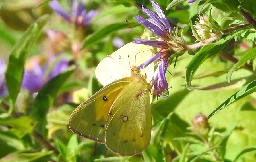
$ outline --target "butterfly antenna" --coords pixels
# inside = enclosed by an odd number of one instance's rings
[[[139,33],[140,32],[136,29],[135,28],[127,19],[126,22],[130,27],[134,29]]]

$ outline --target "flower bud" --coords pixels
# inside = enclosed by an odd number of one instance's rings
[[[203,15],[198,17],[198,21],[194,23],[196,24],[194,25],[193,25],[196,32],[197,33],[193,33],[193,34],[199,41],[203,41],[212,37],[213,34],[214,36],[213,29],[213,28],[211,24],[207,15]]]
[[[208,119],[207,117],[200,113],[201,114],[196,115],[192,121],[193,127],[194,132],[198,134],[199,135],[205,135],[207,134],[209,130],[209,126]]]

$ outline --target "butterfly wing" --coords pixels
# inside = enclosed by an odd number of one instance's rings
[[[105,123],[111,106],[118,95],[124,87],[130,83],[130,78],[124,78],[120,80],[118,80],[104,87],[100,90],[97,92],[86,101],[79,105],[72,113],[69,119],[69,124],[68,124],[71,131],[81,136],[94,140],[98,142],[105,143]]]
[[[118,95],[111,108],[107,119],[106,126],[106,146],[112,151],[125,156],[134,155],[139,153],[144,150],[150,141],[151,135],[151,115],[150,96],[150,92],[147,81],[140,77],[136,77],[127,85],[126,85]]]
[[[130,43],[128,43],[113,53],[102,60],[98,65],[95,70],[95,74],[100,83],[104,86],[116,80],[126,77],[130,77],[131,75],[131,70],[132,66],[138,66],[143,63],[153,55],[152,51],[151,51],[150,47],[142,44]],[[141,74],[144,75],[146,74],[149,83],[152,79],[154,72],[154,66],[155,65],[151,64],[145,68],[141,70]]]

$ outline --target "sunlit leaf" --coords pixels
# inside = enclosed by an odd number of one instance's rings
[[[191,81],[195,73],[202,63],[210,57],[211,57],[217,54],[224,48],[228,41],[238,35],[244,31],[243,30],[237,31],[225,37],[214,43],[206,45],[199,50],[194,57],[190,62],[187,67],[186,74],[186,85],[188,89],[190,89],[191,83]]]
[[[13,153],[9,154],[6,156],[0,159],[0,162],[8,162],[6,161],[15,162],[30,162],[36,160],[45,156],[51,155],[54,152],[50,151],[45,151],[47,152],[43,152],[29,153]]]
[[[136,26],[139,24],[134,21],[130,21],[129,24],[125,22],[121,23],[119,23],[111,24],[94,33],[84,40],[84,41],[81,48],[82,49],[86,47],[88,47],[96,43],[97,43],[105,38],[114,32],[118,32],[117,31],[122,29],[129,28],[132,23],[132,26]]]
[[[244,64],[249,60],[250,60],[256,57],[256,48],[253,48],[243,53],[243,57],[234,65],[233,66],[229,71],[227,75],[227,79],[230,84],[232,74],[236,69]]]
[[[6,132],[0,131],[0,141],[6,143],[6,145],[12,147],[16,149],[14,150],[24,150],[26,147],[26,145],[21,139],[9,132]],[[2,149],[4,148],[2,147],[1,147]],[[6,147],[5,149],[7,149]]]
[[[60,105],[57,110],[49,112],[47,115],[47,122],[48,122],[47,126],[48,130],[48,135],[46,136],[50,139],[52,139],[55,132],[59,130],[65,130],[67,129],[67,125],[70,114],[71,114],[75,107],[66,104],[61,106]]]
[[[225,108],[229,105],[242,98],[256,91],[256,82],[255,80],[251,82],[241,88],[241,89],[231,96],[226,100],[218,107],[207,117],[210,118],[214,115],[219,111]]]
[[[30,117],[26,116],[22,116],[22,117],[15,119],[1,119],[0,121],[0,125],[4,125],[10,127],[10,131],[18,137],[21,138],[28,133],[31,133],[33,130],[36,124],[36,121],[34,120]]]
[[[167,6],[166,10],[167,10],[183,2],[188,1],[186,0],[174,0]]]
[[[43,16],[31,26],[30,27],[16,44],[13,49],[10,55],[9,59],[5,76],[6,78],[6,83],[8,88],[10,100],[10,110],[9,114],[13,109],[13,107],[20,89],[20,87],[22,80],[24,68],[25,61],[31,49],[39,36],[40,36],[42,29],[46,23],[48,19],[48,17],[47,16]]]
[[[154,147],[154,146],[150,144],[142,153],[144,160],[144,161],[157,162],[164,162],[164,160],[160,153],[158,152],[161,151],[155,148],[157,147]]]
[[[236,157],[233,161],[233,162],[237,161],[240,157],[249,152],[256,151],[256,147],[250,147],[252,148],[247,148],[241,151]]]
[[[77,135],[75,134],[73,134],[69,140],[67,147],[68,151],[67,153],[67,157],[68,161],[74,161],[76,160],[76,156],[78,152],[78,142]]]
[[[180,157],[179,162],[185,162],[186,159],[186,155],[188,150],[189,144],[187,144],[184,149]]]

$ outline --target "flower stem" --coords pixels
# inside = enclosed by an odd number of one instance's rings
[[[241,13],[247,21],[248,23],[253,25],[256,30],[256,22],[250,14],[246,11],[242,9],[240,11]]]
[[[222,33],[218,32],[220,33],[218,33],[214,35],[210,38],[205,40],[191,45],[187,45],[186,48],[188,50],[193,50],[203,46],[209,44],[214,41],[221,37],[222,35]]]
[[[220,51],[220,56],[234,63],[237,63],[239,60],[234,57],[233,56],[226,53],[222,51],[221,53]],[[247,64],[246,65],[245,63],[244,68],[250,71],[253,71],[253,67],[251,65]]]
[[[37,141],[43,145],[47,150],[54,151],[54,152],[57,156],[59,154],[56,148],[54,147],[46,140],[36,131],[34,129],[33,134],[33,135]]]

